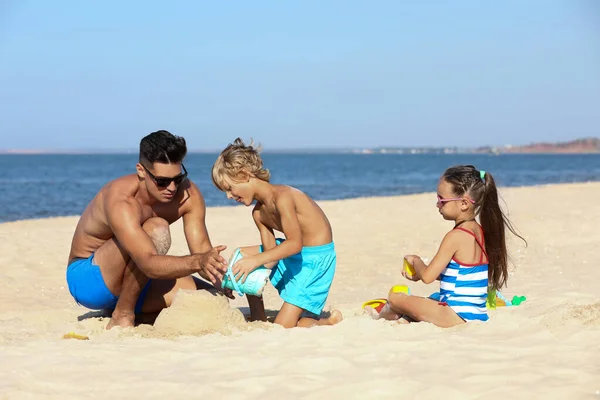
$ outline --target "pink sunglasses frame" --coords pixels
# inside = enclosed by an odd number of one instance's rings
[[[463,198],[450,198],[446,199],[442,198],[438,195],[437,196],[437,203],[435,203],[442,206],[446,203],[452,201],[466,200],[472,203],[473,204],[475,204],[475,201],[471,199],[462,197]]]

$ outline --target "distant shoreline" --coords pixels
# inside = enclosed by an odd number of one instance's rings
[[[500,146],[486,146],[474,148],[417,146],[397,147],[351,148],[332,148],[312,149],[308,148],[290,149],[272,149],[264,152],[264,154],[384,154],[402,154],[407,155],[430,154],[488,154],[492,155],[517,154],[600,154],[600,138],[582,138],[567,142],[547,143],[537,143],[519,146],[510,145]],[[93,149],[0,149],[0,155],[63,155],[120,154],[137,154],[138,149],[105,149],[101,150]],[[187,152],[191,154],[218,154],[220,150],[211,149],[203,150],[194,149]]]
[[[491,156],[546,155],[599,155],[600,151],[582,151],[578,152],[554,151],[533,151],[491,152],[465,151],[446,152],[440,151],[421,151],[412,153],[409,151],[394,151],[362,150],[347,151],[341,150],[272,150],[268,151],[263,151],[262,154],[286,154],[307,155],[330,154],[342,155],[345,154],[370,156],[368,155],[405,156],[440,155],[440,156],[449,155],[486,155]],[[108,152],[63,151],[33,152],[6,152],[0,151],[0,156],[42,156],[49,155],[60,156],[83,155],[132,155],[137,156],[137,152],[116,151]],[[195,154],[218,155],[219,151],[188,151],[188,154]]]

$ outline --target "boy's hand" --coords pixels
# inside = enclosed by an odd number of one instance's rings
[[[236,281],[240,281],[244,283],[248,275],[260,265],[256,263],[256,258],[251,256],[249,257],[245,257],[237,261],[232,268],[232,271]]]

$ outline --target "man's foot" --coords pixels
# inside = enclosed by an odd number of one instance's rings
[[[129,327],[134,327],[135,319],[135,313],[121,313],[113,312],[112,316],[109,322],[106,327],[107,331],[116,326],[119,326],[124,328]]]

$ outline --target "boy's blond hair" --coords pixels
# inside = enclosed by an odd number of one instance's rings
[[[270,182],[270,174],[269,170],[263,167],[263,162],[259,154],[260,147],[254,147],[252,139],[250,145],[245,145],[241,138],[236,138],[234,142],[228,145],[221,153],[215,162],[212,169],[212,181],[219,190],[224,191],[224,177],[225,175],[234,180],[238,180],[243,173],[247,173],[266,182]]]

